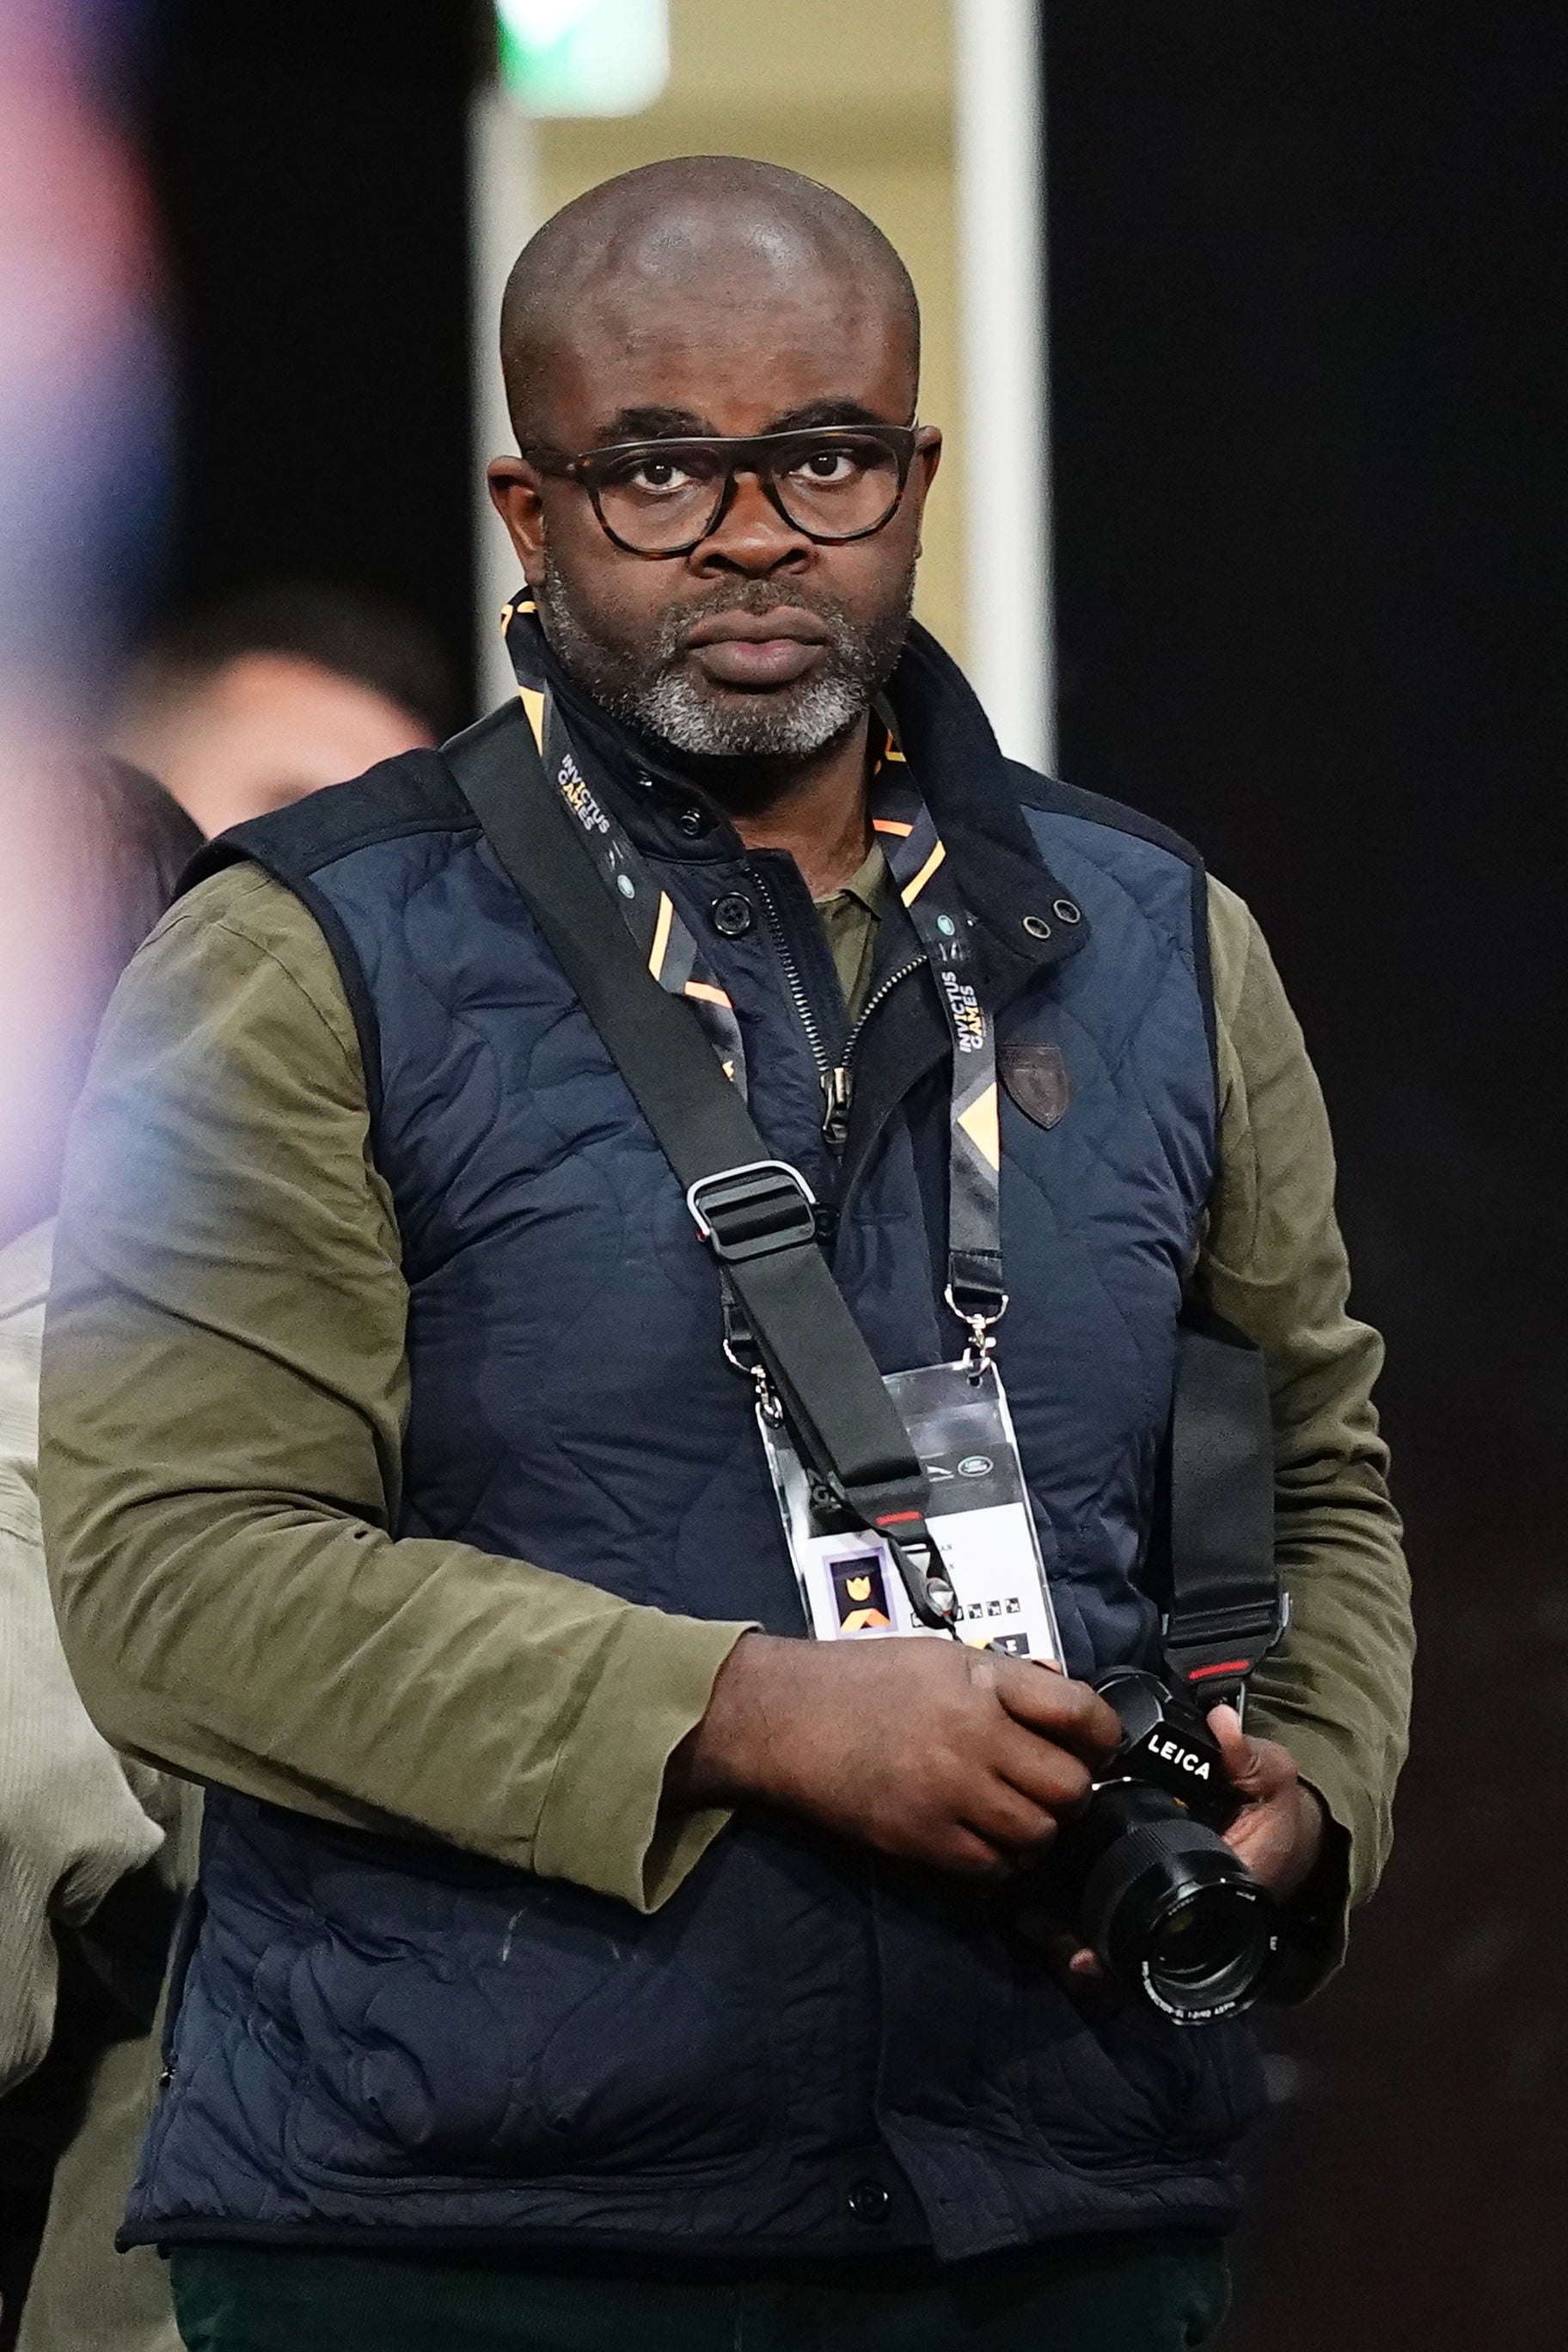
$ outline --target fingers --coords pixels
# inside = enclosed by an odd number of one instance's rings
[[[1057,1822],[1053,1812],[998,1778],[972,1793],[964,1810],[964,1825],[1009,1857],[1023,1860],[1040,1852],[1056,1834]]]
[[[1104,1974],[1095,1951],[1080,1943],[1075,1930],[1052,1915],[1040,1910],[1021,1907],[1017,1915],[1017,1926],[1029,1943],[1044,1955],[1058,1973],[1082,1979],[1097,1978]]]
[[[1245,1811],[1226,1833],[1226,1842],[1260,1884],[1280,1896],[1289,1894],[1306,1876],[1311,1857],[1302,1848],[1303,1823],[1292,1807],[1288,1813],[1282,1800]]]
[[[1226,1833],[1226,1841],[1260,1883],[1283,1900],[1296,1891],[1308,1878],[1321,1851],[1325,1832],[1325,1816],[1318,1798],[1296,1780],[1288,1788],[1269,1799],[1246,1808]]]
[[[1116,1717],[1087,1686],[1024,1661],[932,1643],[803,1645],[753,1634],[739,1644],[719,1679],[702,1735],[720,1758],[694,1785],[740,1790],[805,1813],[886,1853],[977,1879],[1004,1875],[1050,1842],[1058,1821],[1089,1795],[1091,1769],[1121,1738]]]
[[[1088,1798],[1092,1783],[1089,1767],[1066,1748],[1006,1717],[997,1727],[989,1758],[1001,1780],[1034,1804],[1054,1816],[1078,1809]]]
[[[993,1880],[1009,1877],[1016,1867],[1015,1856],[994,1844],[976,1831],[962,1823],[949,1827],[939,1845],[916,1850],[909,1858],[931,1862],[938,1867],[966,1877]]]
[[[1207,1720],[1209,1728],[1220,1748],[1228,1778],[1239,1789],[1249,1776],[1253,1766],[1252,1743],[1244,1731],[1238,1713],[1233,1706],[1225,1704],[1209,1710]]]
[[[1276,1742],[1252,1738],[1245,1732],[1235,1707],[1226,1705],[1213,1708],[1206,1720],[1220,1749],[1229,1780],[1239,1794],[1252,1802],[1263,1802],[1289,1789],[1297,1778],[1296,1766],[1287,1751]]]
[[[982,1663],[994,1677],[993,1686],[1002,1706],[1016,1722],[1036,1732],[1043,1732],[1094,1767],[1106,1761],[1121,1741],[1121,1726],[1109,1704],[1089,1687],[1061,1674],[1046,1672],[1032,1663],[987,1657]]]
[[[1232,1783],[1247,1803],[1226,1833],[1226,1842],[1260,1882],[1283,1898],[1305,1882],[1322,1843],[1324,1816],[1319,1800],[1300,1783],[1294,1761],[1282,1745],[1246,1736],[1235,1709],[1227,1706],[1211,1710],[1208,1719]]]

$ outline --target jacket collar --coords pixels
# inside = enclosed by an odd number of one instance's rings
[[[924,627],[913,623],[886,695],[902,750],[942,837],[957,887],[977,926],[981,992],[993,1005],[1006,1001],[1037,972],[1050,968],[1083,946],[1089,924],[1044,861],[1026,825],[1008,767],[978,700],[957,666]],[[532,637],[540,673],[561,705],[569,732],[592,767],[615,793],[618,811],[638,845],[657,856],[694,863],[732,859],[743,853],[726,818],[668,752],[658,752],[614,719],[566,674],[536,624]],[[679,820],[696,806],[710,822],[706,833],[695,833]]]
[[[955,663],[928,632],[914,623],[887,693],[907,758],[947,849],[955,880],[979,935],[982,992],[994,1006],[1007,1000],[1035,973],[1051,968],[1082,948],[1089,931],[1088,919],[1046,864],[1024,817],[1016,786],[978,699]]]

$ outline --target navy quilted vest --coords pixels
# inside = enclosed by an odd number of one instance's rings
[[[1188,2030],[1056,1984],[993,1895],[902,1868],[780,1817],[737,1821],[657,1915],[428,1845],[393,1845],[215,1791],[209,1800],[200,1916],[171,2031],[171,2066],[131,2209],[132,2239],[235,2240],[836,2255],[925,2244],[952,2258],[1077,2231],[1227,2221],[1237,2196],[1227,2152],[1257,2102],[1257,2062],[1243,2029]],[[721,1359],[717,1281],[673,1180],[604,1049],[434,754],[414,754],[229,837],[299,892],[324,928],[359,1022],[373,1098],[373,1150],[393,1193],[406,1260],[412,1390],[402,1528],[524,1558],[663,1609],[800,1632],[799,1608],[750,1416],[749,1390]],[[979,926],[1001,1042],[1058,1047],[1071,1087],[1066,1114],[1047,1128],[1004,1100],[1004,1242],[1011,1302],[999,1350],[1073,1671],[1147,1656],[1153,1612],[1136,1579],[1172,1380],[1173,1329],[1216,1148],[1202,872],[1180,843],[1132,815],[1005,763],[953,666],[917,631],[892,688],[904,743]],[[756,886],[725,826],[692,839],[665,786],[598,741],[625,816],[738,1005],[761,1129],[840,1210],[835,1272],[885,1370],[953,1355],[959,1331],[943,1307],[946,1030],[925,974],[894,991],[869,1027],[844,1167],[826,1160],[815,1068],[764,925],[721,939],[712,903]],[[826,1002],[832,965],[791,860],[765,861],[809,985]]]

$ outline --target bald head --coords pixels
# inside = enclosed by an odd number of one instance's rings
[[[940,456],[941,432],[917,424],[919,315],[910,277],[879,229],[839,195],[789,171],[737,158],[697,157],[652,164],[594,189],[547,222],[517,261],[504,298],[501,347],[520,455],[493,457],[488,477],[556,659],[605,709],[679,757],[704,761],[734,796],[778,794],[865,736],[869,702],[890,673],[907,633],[924,500]],[[678,546],[664,530],[675,513],[697,533]],[[638,543],[649,520],[665,543]]]
[[[855,315],[869,334],[894,342],[909,380],[906,415],[912,415],[918,384],[920,329],[916,293],[903,263],[877,225],[836,192],[784,168],[742,158],[710,156],[661,161],[605,182],[563,208],[530,240],[510,275],[501,312],[501,355],[512,422],[521,446],[552,439],[552,383],[558,368],[588,359],[584,345],[606,344],[621,352],[657,341],[714,339],[764,312],[784,334],[813,334],[820,322]],[[769,352],[757,350],[758,371],[769,365]]]

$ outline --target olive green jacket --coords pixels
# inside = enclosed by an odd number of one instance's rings
[[[113,1003],[74,1130],[45,1349],[42,1499],[65,1646],[90,1712],[118,1748],[339,1823],[408,1828],[651,1908],[668,1898],[727,1818],[660,1810],[666,1760],[703,1712],[717,1671],[744,1626],[680,1619],[461,1542],[397,1537],[390,1521],[408,1394],[405,1288],[390,1197],[371,1157],[366,1093],[354,1028],[330,950],[303,905],[258,870],[242,865],[209,878],[173,910],[134,962]],[[1381,1342],[1346,1313],[1347,1268],[1332,1211],[1332,1155],[1321,1095],[1264,942],[1241,901],[1212,884],[1210,904],[1223,1103],[1219,1170],[1194,1280],[1212,1304],[1266,1349],[1277,1428],[1279,1557],[1296,1612],[1289,1634],[1258,1675],[1250,1724],[1285,1742],[1338,1822],[1353,1900],[1371,1891],[1389,1849],[1391,1798],[1405,1738],[1411,1643],[1406,1581],[1371,1394]],[[881,888],[875,859],[824,912],[847,995],[857,992]],[[184,1171],[179,1198],[135,1199],[115,1177],[130,1138],[149,1120],[163,1130],[158,1161]]]

